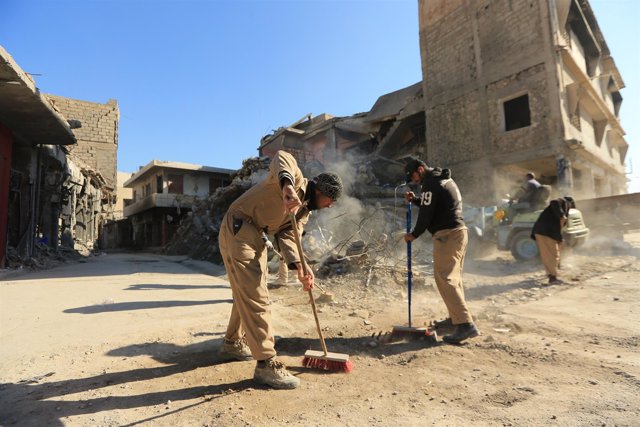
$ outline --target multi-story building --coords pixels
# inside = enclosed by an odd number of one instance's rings
[[[179,162],[153,160],[135,173],[124,183],[124,187],[132,189],[132,200],[125,201],[124,216],[131,220],[133,231],[133,244],[137,247],[154,247],[166,245],[172,238],[182,217],[189,212],[196,201],[208,198],[217,188],[231,184],[231,175],[235,170],[212,167]]]
[[[550,184],[560,193],[583,198],[621,194],[627,191],[624,164],[628,146],[618,116],[622,99],[620,92],[624,84],[587,0],[419,0],[420,35],[426,122],[426,158],[430,164],[450,167],[467,200],[479,203],[505,194],[517,185],[527,171],[534,171],[543,183]]]
[[[32,76],[22,70],[10,54],[0,46],[0,269],[7,264],[7,254],[11,253],[16,263],[34,256],[41,244],[56,249],[60,244],[73,249],[76,244],[91,248],[97,239],[99,223],[104,219],[105,207],[111,200],[114,186],[106,183],[113,177],[108,167],[101,168],[102,157],[108,157],[108,163],[112,165],[115,180],[118,114],[115,101],[110,102],[107,114],[92,107],[100,104],[88,103],[41,93]],[[115,143],[110,145],[108,156],[99,156],[87,152],[85,142],[99,140],[104,137]]]

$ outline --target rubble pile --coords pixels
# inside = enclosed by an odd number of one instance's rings
[[[20,256],[19,252],[12,246],[7,246],[7,270],[18,270],[24,268],[28,268],[34,270],[47,269],[66,262],[78,260],[89,255],[77,250],[60,246],[53,248],[46,244],[38,242],[34,245],[33,256]]]
[[[344,196],[333,209],[325,209],[315,212],[306,226],[303,242],[305,253],[314,269],[324,278],[354,273],[365,275],[373,269],[383,274],[382,266],[387,266],[389,271],[384,273],[394,277],[393,281],[404,281],[402,274],[406,274],[406,245],[403,240],[406,213],[399,189],[397,196],[393,188],[373,185],[376,180],[370,167],[356,166],[359,178],[348,187],[348,193],[357,197]],[[269,159],[253,157],[244,161],[242,167],[233,177],[232,184],[220,188],[207,199],[196,203],[191,211],[183,218],[173,239],[165,248],[165,253],[175,255],[187,255],[194,259],[205,260],[217,263],[222,262],[218,246],[218,235],[222,219],[232,202],[254,184],[264,179],[268,171]],[[419,243],[414,246],[414,255],[430,261],[430,245],[423,246]],[[275,253],[269,253],[269,271],[276,272],[280,261]],[[426,249],[426,257],[420,254]]]
[[[242,168],[233,175],[231,184],[227,186],[218,188],[210,197],[205,200],[199,201],[194,204],[193,209],[182,219],[173,239],[165,248],[164,252],[171,255],[188,255],[194,259],[211,261],[217,263],[222,262],[218,246],[218,235],[221,222],[231,203],[256,183],[260,181],[266,176],[270,159],[253,157],[243,161]]]

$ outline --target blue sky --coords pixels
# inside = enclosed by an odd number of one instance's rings
[[[237,169],[244,158],[256,155],[260,138],[280,126],[289,124],[308,114],[349,115],[369,110],[378,96],[421,81],[417,0],[294,0],[174,1],[166,0],[3,0],[0,9],[0,42],[26,72],[33,73],[41,92],[105,104],[110,97],[118,100],[121,115],[117,169],[130,172],[154,159],[178,161]],[[631,190],[640,191],[640,61],[634,31],[640,18],[640,2],[633,0],[590,0],[598,21],[627,86],[622,92],[621,119],[630,148],[629,155],[634,171]]]

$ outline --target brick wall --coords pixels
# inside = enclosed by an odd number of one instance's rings
[[[421,52],[426,119],[427,156],[431,165],[452,168],[463,195],[485,203],[496,197],[495,182],[495,166],[508,163],[511,154],[520,162],[526,161],[525,151],[539,157],[541,145],[548,145],[560,137],[557,133],[557,120],[552,118],[550,103],[556,102],[549,93],[555,70],[554,54],[550,41],[550,29],[547,0],[420,0],[420,22]],[[526,93],[529,97],[532,124],[525,128],[505,132],[502,101]]]
[[[487,87],[489,135],[492,146],[492,150],[503,155],[507,153],[533,149],[549,144],[552,138],[549,124],[551,120],[549,116],[547,77],[543,63],[531,68],[492,83]],[[503,106],[503,101],[515,94],[528,95],[531,120],[530,126],[506,132],[504,131]]]
[[[433,147],[426,152],[430,162],[435,166],[441,165],[445,166],[450,164],[472,160],[483,156],[481,136],[480,106],[477,91],[473,91],[439,105],[435,105],[427,111],[426,118],[428,124],[435,124],[427,130],[427,137]]]
[[[73,130],[78,141],[77,145],[69,147],[71,156],[79,158],[87,165],[100,173],[106,181],[106,185],[115,189],[117,185],[117,157],[119,110],[117,101],[111,100],[104,104],[78,100],[51,95],[47,95],[56,109],[60,111],[68,120],[79,120],[83,127]]]

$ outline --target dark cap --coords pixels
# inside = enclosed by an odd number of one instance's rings
[[[564,199],[568,204],[570,208],[574,209],[576,208],[576,204],[574,198],[570,196],[564,196]]]
[[[421,166],[427,168],[427,166],[425,162],[415,157],[410,157],[408,162],[405,166],[405,172],[407,181],[410,180],[411,175],[412,173],[417,171],[417,169]]]
[[[337,174],[330,172],[322,172],[312,180],[316,183],[316,188],[326,196],[330,198],[335,201],[342,195],[343,191],[343,184],[340,178]]]

